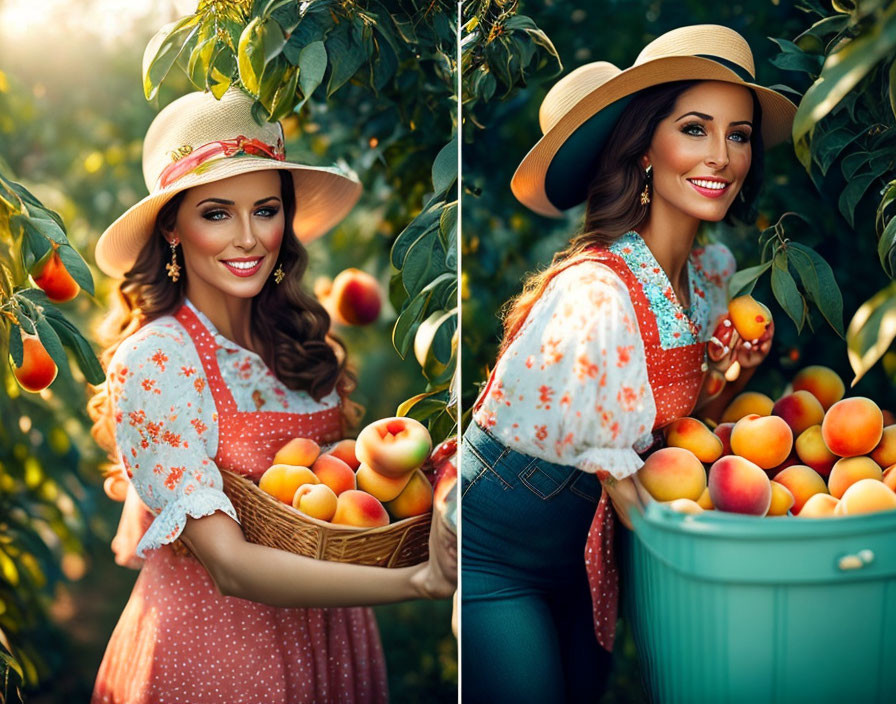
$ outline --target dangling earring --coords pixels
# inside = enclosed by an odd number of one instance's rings
[[[166,265],[167,275],[173,282],[178,282],[180,275],[180,267],[177,261],[176,254],[177,239],[170,242],[171,254],[171,262]]]
[[[650,195],[649,186],[651,178],[652,165],[648,165],[645,170],[645,180],[646,180],[644,188],[640,195],[640,205],[647,205],[651,202]]]
[[[273,277],[276,284],[280,284],[285,276],[285,274],[282,267],[282,263],[278,263],[277,267],[273,273]]]

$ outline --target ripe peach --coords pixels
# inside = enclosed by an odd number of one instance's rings
[[[794,391],[806,390],[813,394],[819,401],[826,412],[834,404],[843,398],[845,391],[845,385],[836,372],[826,366],[814,365],[803,368],[795,375],[792,382],[792,387]]]
[[[284,464],[274,464],[266,470],[259,480],[259,488],[279,500],[287,504],[291,504],[297,489],[304,484],[319,484],[320,481],[309,468]]]
[[[357,488],[355,474],[347,463],[336,457],[328,454],[324,454],[318,457],[311,468],[313,472],[322,483],[326,485],[337,495],[346,490]]]
[[[334,456],[346,463],[355,472],[360,464],[356,456],[355,451],[356,441],[353,439],[343,439],[326,453]]]
[[[407,473],[396,477],[391,477],[380,474],[368,465],[361,463],[356,474],[357,486],[360,490],[367,492],[379,500],[385,502],[393,500],[402,492],[409,482],[414,472]]]
[[[27,391],[36,393],[49,386],[55,379],[58,371],[57,366],[37,336],[23,337],[23,366],[14,368],[14,375],[21,387]]]
[[[356,490],[348,490],[338,496],[336,510],[331,523],[365,527],[377,527],[389,525],[389,517],[387,511],[380,501],[364,491]]]
[[[736,422],[745,416],[751,414],[755,414],[761,416],[766,416],[771,415],[774,405],[772,399],[764,394],[749,391],[742,393],[735,397],[729,405],[724,411],[721,419],[722,423],[731,422]]]
[[[655,452],[648,457],[638,473],[638,477],[644,487],[652,497],[659,501],[669,501],[680,498],[698,499],[706,486],[706,472],[700,460],[690,451],[682,448],[666,447]]]
[[[718,459],[723,453],[723,444],[720,438],[711,431],[700,421],[694,418],[684,417],[675,420],[667,426],[665,430],[666,442],[668,446],[681,448],[689,450],[702,462],[711,463]]]
[[[882,468],[888,467],[896,462],[896,425],[889,425],[884,428],[880,442],[870,454],[870,457],[876,461]]]
[[[882,473],[880,466],[869,457],[859,456],[858,457],[842,458],[835,463],[828,479],[829,493],[839,499],[850,486],[861,479],[869,478],[881,481]]]
[[[787,487],[780,483],[772,480],[770,483],[772,494],[771,503],[767,515],[774,516],[786,515],[793,505],[795,500],[793,494]]]
[[[879,407],[870,399],[863,397],[850,397],[837,402],[828,410],[822,423],[822,434],[825,444],[831,452],[842,457],[849,457],[868,454],[875,449],[881,439],[883,431],[883,417]]]
[[[761,416],[754,414],[749,414],[737,422],[731,433],[731,445],[734,453],[749,460],[764,469],[770,469],[783,463],[790,453],[793,445],[793,435],[787,423],[779,416]]]
[[[808,499],[798,514],[800,518],[824,518],[834,516],[840,503],[838,499],[828,494],[821,494],[820,493],[812,496]]]
[[[294,438],[279,449],[274,458],[273,464],[283,464],[306,467],[311,467],[319,455],[320,451],[320,447],[315,441],[305,438]]]
[[[780,464],[771,469],[763,468],[769,478],[773,479],[779,472],[788,467],[796,465],[801,463],[795,452],[791,451],[787,458]]]
[[[715,462],[710,469],[708,485],[712,502],[717,510],[763,516],[768,512],[771,503],[772,493],[769,479],[761,468],[745,458],[731,455],[724,457]]]
[[[728,305],[728,311],[731,321],[739,335],[746,341],[752,341],[760,338],[773,319],[768,308],[748,294],[731,300]]]
[[[701,494],[697,501],[698,505],[705,510],[713,510],[714,508],[709,492],[709,488],[707,486]]]
[[[334,516],[337,505],[337,496],[330,487],[325,484],[304,484],[297,489],[292,500],[293,507],[312,517],[325,521],[330,521]]]
[[[416,420],[405,417],[393,417],[375,421],[364,428],[358,436],[355,449],[358,460],[383,475],[391,477],[400,477],[421,466],[432,449],[432,442],[428,430]]]
[[[795,437],[811,426],[822,424],[825,412],[821,404],[814,395],[803,389],[784,396],[777,401],[773,408],[773,414],[782,417],[790,427]]]
[[[686,498],[680,498],[672,501],[667,504],[674,511],[685,514],[696,515],[704,512],[704,508],[694,501]]]
[[[713,429],[713,433],[721,439],[723,447],[722,456],[732,454],[730,439],[731,432],[735,424],[734,422],[722,422]]]
[[[80,286],[70,274],[63,263],[55,244],[37,263],[31,273],[33,279],[36,285],[43,290],[52,302],[61,303],[74,299],[80,291]]]
[[[896,464],[895,463],[882,472],[882,481],[892,490],[896,493],[896,471],[893,470],[896,468]]]
[[[348,268],[337,275],[334,280],[328,297],[332,307],[337,312],[339,321],[352,325],[366,325],[374,321],[378,318],[381,308],[381,297],[378,282],[373,276],[356,268]]]
[[[795,442],[796,453],[803,464],[807,465],[824,477],[828,476],[838,457],[829,451],[824,442],[822,435],[821,424],[811,426],[799,434]]]
[[[827,486],[821,476],[811,468],[805,465],[794,465],[783,470],[774,477],[774,481],[779,483],[788,488],[794,497],[794,504],[791,510],[794,515],[798,515],[809,498],[816,494],[828,494]]]
[[[430,510],[433,504],[433,488],[421,470],[417,469],[412,474],[406,486],[395,499],[384,505],[391,516],[397,520],[423,514]]]
[[[856,515],[896,509],[896,494],[888,486],[881,482],[873,479],[860,479],[846,490],[841,499],[842,513],[846,515]]]

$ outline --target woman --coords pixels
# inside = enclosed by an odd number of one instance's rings
[[[109,276],[124,277],[118,291],[122,309],[107,321],[115,339],[107,351],[107,384],[91,402],[95,437],[119,461],[131,483],[116,547],[122,562],[144,561],[139,578],[110,642],[96,680],[93,702],[379,702],[387,700],[384,660],[372,611],[356,607],[416,598],[446,598],[453,592],[450,540],[435,520],[431,536],[432,561],[409,568],[389,569],[320,561],[246,542],[231,503],[222,490],[220,467],[257,479],[270,464],[277,449],[294,436],[308,437],[322,444],[342,438],[355,418],[347,395],[353,386],[342,345],[328,333],[329,319],[321,305],[300,286],[308,258],[301,242],[324,233],[345,216],[359,197],[360,184],[340,172],[285,162],[280,124],[258,125],[251,116],[252,100],[234,88],[218,102],[209,94],[193,93],[171,103],[153,120],[144,143],[144,175],[151,194],[119,218],[98,240],[96,262]]]
[[[625,72],[603,61],[585,66],[564,77],[547,95],[539,111],[544,136],[519,166],[511,185],[518,200],[537,212],[550,216],[586,201],[585,227],[544,271],[532,277],[507,309],[499,357],[463,440],[462,468],[463,564],[462,680],[464,702],[596,702],[606,685],[615,624],[617,582],[613,554],[613,512],[630,528],[628,514],[643,502],[633,477],[659,428],[699,406],[701,415],[714,415],[737,393],[770,349],[771,329],[757,341],[740,341],[724,321],[727,281],[735,269],[732,255],[723,245],[693,246],[700,225],[749,211],[761,181],[761,148],[786,138],[795,108],[787,99],[754,83],[752,54],[739,34],[721,26],[682,27],[657,38]],[[726,388],[723,374],[736,360],[745,372]],[[717,322],[717,344],[706,350]]]

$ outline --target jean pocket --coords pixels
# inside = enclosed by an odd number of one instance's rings
[[[522,484],[527,487],[530,491],[543,500],[547,500],[552,498],[562,491],[568,482],[566,479],[562,479],[547,471],[541,467],[538,460],[533,460],[518,474],[519,478]]]
[[[496,481],[505,491],[513,488],[481,455],[474,446],[465,444],[463,449],[462,464],[461,500],[478,483],[482,481]],[[497,457],[500,462],[507,450]]]
[[[594,504],[599,502],[602,492],[602,486],[600,482],[594,474],[579,471],[577,476],[572,482],[570,486],[570,492]]]

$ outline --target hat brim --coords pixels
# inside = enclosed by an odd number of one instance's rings
[[[197,173],[186,175],[170,186],[146,197],[129,209],[107,228],[98,240],[95,251],[95,258],[98,268],[111,277],[122,278],[131,268],[151,235],[160,209],[176,194],[193,187],[203,185],[246,173],[267,170],[285,170],[291,172],[296,195],[296,212],[293,225],[296,236],[301,242],[306,243],[326,233],[344,219],[360,198],[362,187],[357,178],[336,168],[311,166],[247,155],[236,158],[223,159]]]
[[[520,163],[511,181],[511,189],[518,200],[537,213],[551,217],[563,217],[563,211],[584,201],[600,150],[631,97],[641,90],[665,83],[688,80],[715,80],[743,85],[754,91],[762,109],[762,137],[766,148],[787,140],[797,106],[780,93],[744,80],[736,73],[713,59],[690,56],[658,58],[623,71],[583,97],[541,138]]]

